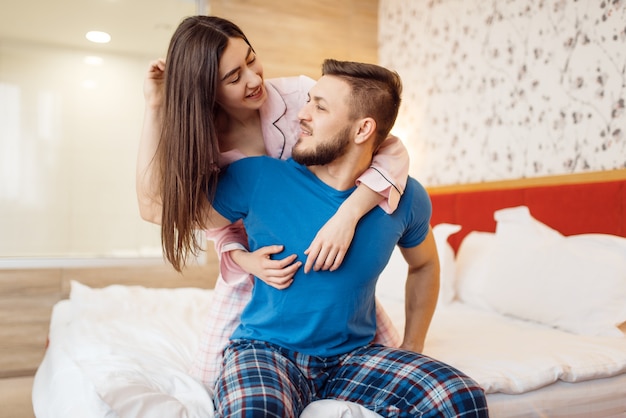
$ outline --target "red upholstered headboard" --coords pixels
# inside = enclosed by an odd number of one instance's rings
[[[487,183],[429,188],[433,209],[431,224],[449,223],[462,225],[461,231],[453,235],[448,240],[456,251],[463,238],[473,230],[493,232],[496,225],[493,215],[494,211],[503,208],[523,205],[528,206],[533,217],[566,235],[589,233],[601,233],[612,234],[626,237],[626,170],[614,170],[610,171]]]

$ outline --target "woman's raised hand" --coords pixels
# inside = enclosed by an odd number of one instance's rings
[[[159,107],[163,104],[164,96],[165,72],[165,59],[158,59],[149,63],[149,68],[144,81],[143,92],[144,90],[144,97],[148,105]]]

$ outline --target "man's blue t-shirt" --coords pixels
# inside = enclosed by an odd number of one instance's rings
[[[375,306],[375,290],[377,278],[386,265],[396,244],[406,248],[417,246],[424,240],[428,232],[431,212],[430,200],[425,190],[416,180],[409,177],[405,191],[395,212],[390,215],[377,206],[360,220],[349,250],[340,268],[335,271],[304,272],[302,267],[298,270],[290,287],[283,290],[275,289],[256,278],[251,300],[242,313],[240,325],[232,335],[232,339],[250,339],[270,342],[305,354],[327,356],[345,353],[372,341],[376,331]],[[275,258],[281,258],[294,253],[303,263],[307,260],[304,252],[320,229],[354,190],[339,191],[325,184],[309,170],[291,159],[283,161],[267,157],[251,157],[237,161],[223,170],[213,205],[218,212],[231,221],[242,219],[248,235],[250,252],[269,245],[284,244],[284,251]]]

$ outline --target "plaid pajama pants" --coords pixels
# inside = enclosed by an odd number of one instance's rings
[[[452,367],[421,354],[374,344],[363,347],[343,355],[328,357],[309,356],[264,342],[243,340],[235,340],[229,345],[224,354],[224,370],[217,383],[215,401],[216,417],[257,417],[296,418],[310,402],[320,399],[333,399],[355,402],[385,417],[489,417],[484,392],[473,380]]]

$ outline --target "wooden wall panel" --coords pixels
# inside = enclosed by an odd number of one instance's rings
[[[248,37],[263,63],[266,78],[304,74],[316,79],[320,76],[321,63],[326,58],[331,58],[378,63],[377,20],[378,0],[318,0],[314,1],[302,0],[287,1],[241,0],[211,0],[210,14],[230,19],[240,26]]]
[[[61,271],[57,269],[32,269],[30,270],[0,270],[0,377],[6,377],[17,376],[30,373],[42,358],[46,340],[46,333],[52,307],[61,297]]]
[[[33,375],[44,355],[51,312],[55,303],[69,296],[71,280],[75,280],[91,287],[103,287],[114,284],[133,285],[168,288],[191,287],[210,288],[214,286],[218,271],[217,257],[214,251],[208,251],[206,264],[189,266],[180,274],[167,264],[115,267],[67,268],[4,270],[0,269],[0,378]]]

